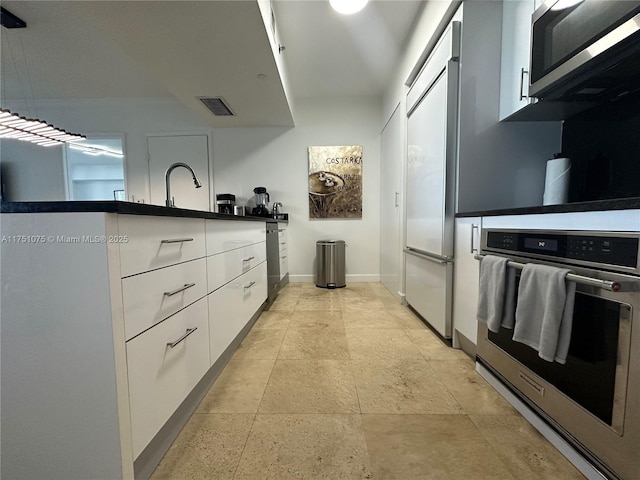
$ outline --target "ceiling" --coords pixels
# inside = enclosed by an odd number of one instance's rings
[[[246,0],[170,1],[54,1],[3,0],[1,5],[27,22],[27,29],[2,29],[2,100],[17,100],[131,97],[174,97],[198,113],[213,127],[256,126],[290,126],[294,124],[292,109],[295,99],[313,97],[381,96],[399,59],[399,54],[423,3],[416,0],[373,0],[358,14],[346,16],[335,13],[326,1],[304,0],[275,0],[271,2],[276,21],[276,37],[285,48],[279,55],[276,45],[270,44],[258,2]],[[236,115],[232,117],[214,117],[196,98],[202,96],[222,96]]]

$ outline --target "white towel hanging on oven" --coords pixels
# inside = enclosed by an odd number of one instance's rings
[[[528,263],[523,267],[518,290],[518,300],[515,317],[515,324],[513,340],[523,343],[538,351],[540,358],[552,362],[565,363],[570,343],[575,293],[575,283],[565,279],[570,270],[543,265]]]
[[[486,322],[489,330],[497,333],[500,327],[513,328],[515,285],[515,271],[507,266],[508,258],[490,255],[485,255],[480,266],[480,281],[477,314],[477,320]]]

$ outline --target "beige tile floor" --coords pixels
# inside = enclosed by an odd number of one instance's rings
[[[285,287],[269,310],[263,313],[153,474],[153,479],[379,479],[415,480],[420,479],[549,479],[567,480],[585,478],[475,372],[473,361],[460,351],[447,347],[408,309],[400,305],[381,284],[352,284],[337,290],[320,289],[311,284],[291,284]]]

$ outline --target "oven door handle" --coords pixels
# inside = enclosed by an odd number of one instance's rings
[[[621,283],[605,280],[597,279],[590,277],[568,273],[566,276],[567,279],[576,283],[586,285],[597,287],[608,291],[617,292],[621,290]],[[525,264],[523,263],[508,260],[507,265],[520,270],[524,268]],[[473,257],[477,260],[481,260],[486,256],[482,255],[476,255]]]

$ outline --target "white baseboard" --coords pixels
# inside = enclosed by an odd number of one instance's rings
[[[289,279],[291,283],[311,283],[315,282],[314,275],[292,275],[291,272],[289,275]]]
[[[380,282],[380,274],[347,274],[345,279],[347,284],[352,283],[375,283]],[[293,283],[315,283],[315,276],[312,274],[304,274],[292,275],[290,272],[289,277],[289,281]]]
[[[536,429],[570,462],[589,480],[607,480],[604,476],[571,445],[558,434],[531,409],[498,380],[489,370],[479,363],[476,363],[476,371],[492,386]]]
[[[347,284],[348,282],[357,283],[380,283],[380,274],[347,274],[346,278]]]

